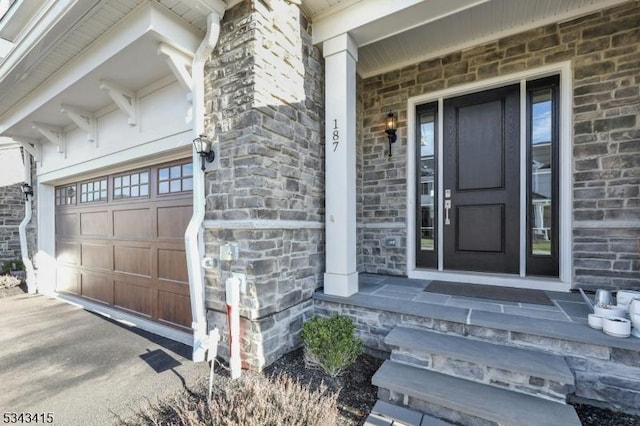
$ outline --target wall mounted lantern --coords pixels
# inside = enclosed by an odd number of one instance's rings
[[[200,155],[202,163],[201,170],[204,171],[205,169],[205,160],[210,163],[215,160],[215,153],[212,148],[212,141],[204,134],[200,134],[199,137],[195,138],[193,142],[196,152]]]
[[[33,188],[27,183],[23,183],[21,187],[22,192],[25,198],[25,202],[29,200],[29,196],[33,197],[34,193],[33,192]]]
[[[393,112],[389,112],[386,118],[385,123],[385,132],[388,136],[389,146],[389,158],[392,154],[391,149],[392,144],[396,142],[397,138],[396,132],[397,128],[397,118]]]

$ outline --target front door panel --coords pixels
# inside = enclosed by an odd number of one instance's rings
[[[505,273],[519,273],[520,171],[520,128],[519,85],[502,88],[445,100],[444,107],[443,173],[445,193],[444,269]]]

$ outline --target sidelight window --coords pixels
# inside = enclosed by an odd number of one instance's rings
[[[428,104],[418,108],[417,115],[418,119],[416,132],[417,138],[417,174],[419,178],[417,189],[416,211],[417,225],[417,256],[421,265],[433,267],[437,267],[437,257],[436,253],[437,241],[437,201],[436,138],[437,108],[436,104]]]
[[[557,275],[558,231],[558,207],[557,203],[558,179],[558,77],[528,82],[527,113],[528,119],[527,140],[528,162],[528,204],[527,227],[527,273],[533,275]]]

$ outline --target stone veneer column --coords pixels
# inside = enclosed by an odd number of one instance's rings
[[[324,290],[326,294],[346,297],[358,292],[358,280],[356,250],[356,74],[357,46],[347,33],[324,42],[323,49],[325,60],[325,165],[326,247],[326,272],[324,276]]]

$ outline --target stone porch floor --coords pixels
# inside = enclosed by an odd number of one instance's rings
[[[480,298],[452,296],[424,291],[430,281],[370,274],[359,274],[359,293],[373,296],[445,306],[500,313],[559,321],[566,321],[587,324],[587,315],[592,312],[584,302],[580,293],[553,292],[549,291],[545,292],[555,306],[509,302]]]
[[[347,298],[329,295],[319,292],[314,295],[314,300],[376,310],[456,322],[474,326],[494,328],[523,333],[530,333],[540,336],[609,347],[640,351],[640,338],[633,337],[625,338],[612,337],[589,327],[587,321],[587,315],[591,312],[579,292],[559,292],[545,291],[554,305],[538,305],[428,293],[423,290],[431,281],[399,277],[362,273],[359,276],[359,292]]]

